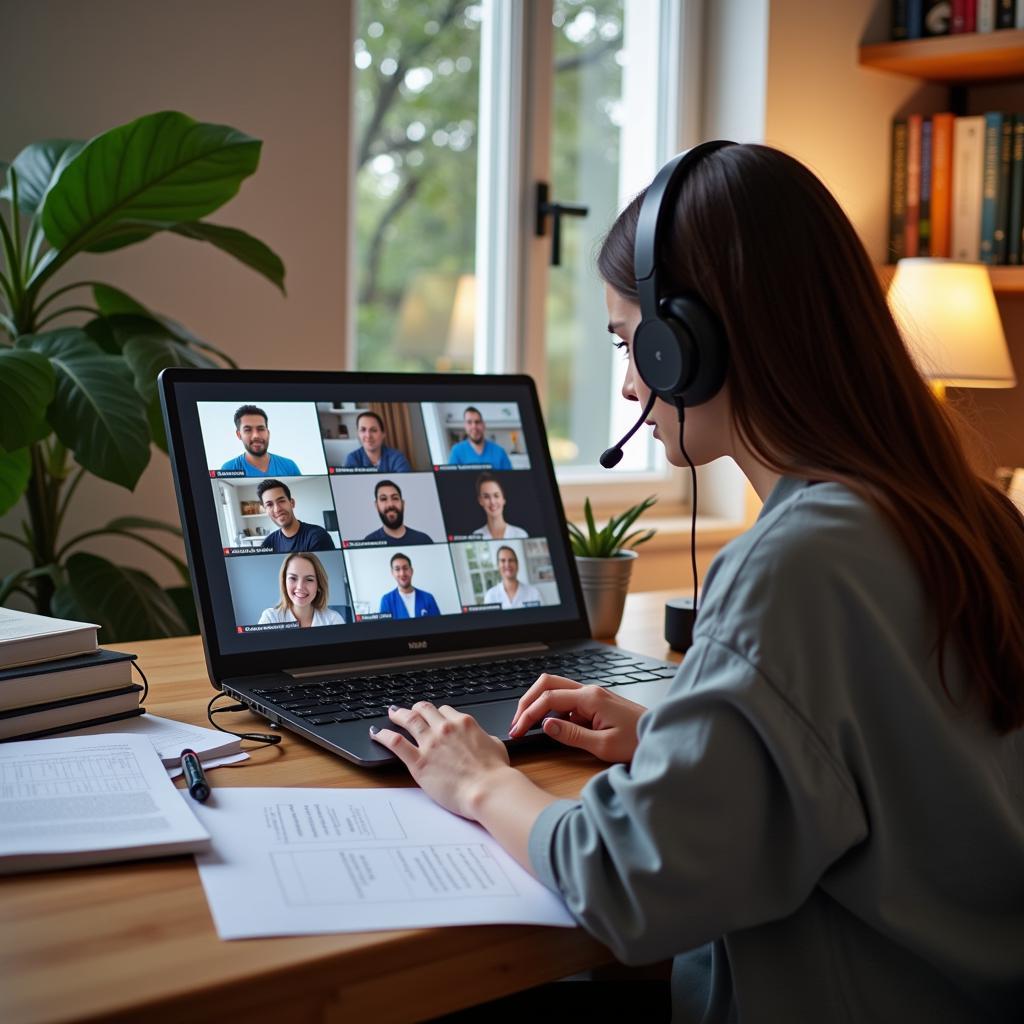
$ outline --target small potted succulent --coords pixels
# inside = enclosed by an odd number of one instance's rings
[[[596,637],[610,637],[616,633],[620,625],[633,564],[637,556],[636,547],[652,538],[656,530],[631,529],[638,518],[656,503],[657,497],[650,496],[620,514],[610,518],[602,528],[597,528],[589,498],[584,503],[585,532],[572,522],[568,524],[572,549],[578,568],[592,635]]]

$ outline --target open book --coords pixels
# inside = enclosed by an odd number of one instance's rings
[[[102,734],[94,736],[41,739],[0,744],[0,873],[23,872],[83,864],[146,858],[206,850],[211,838],[170,779],[151,741],[143,736]]]

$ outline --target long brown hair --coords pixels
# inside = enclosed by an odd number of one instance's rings
[[[671,235],[658,256],[663,280],[672,290],[694,290],[721,317],[730,348],[728,382],[735,426],[745,445],[772,470],[811,479],[840,481],[877,506],[892,523],[917,568],[936,614],[939,675],[948,696],[944,667],[947,640],[955,640],[964,659],[969,687],[998,733],[1024,726],[1024,520],[1006,496],[972,470],[949,413],[937,402],[913,364],[890,313],[874,269],[849,220],[823,184],[797,160],[763,145],[736,145],[709,154],[687,174],[678,201]],[[642,193],[620,215],[602,244],[597,266],[604,280],[624,298],[638,301],[632,254]]]

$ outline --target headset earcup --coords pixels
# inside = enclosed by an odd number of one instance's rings
[[[633,362],[638,375],[648,388],[666,401],[673,401],[673,396],[684,388],[691,373],[692,346],[688,336],[673,322],[660,317],[656,319],[643,319],[635,331],[633,341]]]
[[[724,384],[728,367],[728,347],[723,327],[718,319],[697,295],[687,294],[664,299],[661,304],[659,322],[667,326],[680,341],[681,349],[685,354],[686,373],[680,377],[679,384],[668,400],[674,400],[681,397],[687,407],[699,405],[713,398],[721,389]]]

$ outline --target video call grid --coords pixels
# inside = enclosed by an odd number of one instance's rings
[[[497,509],[499,516],[508,503],[507,493],[520,488],[512,482],[519,476],[522,485],[527,485],[531,467],[528,460],[516,469],[507,458],[503,461],[494,455],[496,442],[486,438],[486,423],[479,411],[500,403],[468,404],[465,419],[470,427],[476,426],[476,438],[468,430],[463,431],[466,436],[451,446],[448,462],[437,458],[436,430],[426,470],[418,472],[404,454],[406,469],[382,471],[381,466],[371,468],[358,465],[329,465],[333,460],[327,450],[329,429],[320,413],[327,411],[347,414],[355,421],[368,422],[380,432],[359,450],[380,456],[388,454],[387,436],[381,415],[368,407],[354,402],[332,404],[325,402],[271,402],[261,405],[257,402],[243,404],[199,402],[200,416],[208,466],[218,460],[210,454],[217,449],[211,443],[210,422],[202,417],[202,407],[231,411],[232,421],[236,412],[247,407],[250,411],[242,417],[241,427],[263,426],[264,443],[261,453],[270,453],[270,464],[266,472],[248,468],[231,468],[232,460],[236,466],[243,464],[245,452],[209,471],[213,487],[219,480],[233,489],[244,480],[246,486],[258,485],[265,480],[278,479],[269,472],[277,464],[300,472],[290,475],[283,474],[280,482],[289,489],[301,482],[326,479],[330,481],[330,511],[340,541],[342,560],[334,564],[334,571],[328,573],[332,595],[330,607],[344,609],[344,624],[401,618],[440,615],[462,615],[476,612],[532,608],[560,603],[550,564],[542,523],[531,523],[532,529],[525,529],[505,520],[503,538],[494,540],[489,528],[488,508],[492,517]],[[398,581],[391,559],[403,548],[426,553],[425,549],[439,549],[435,554],[445,553],[445,569],[439,590],[446,591],[444,602],[438,604],[432,593],[414,583],[415,608],[402,611],[396,603],[400,601],[398,586],[382,595],[376,611],[356,611],[373,603],[354,595],[350,582],[358,573],[368,550],[385,554],[392,568],[391,576]],[[417,478],[430,486],[426,492],[420,486],[419,497],[432,504],[441,524],[441,541],[408,525],[403,513],[399,527],[406,525],[406,535],[398,538],[384,534],[388,522],[380,512],[376,496],[373,504],[382,525],[362,536],[347,536],[361,531],[347,529],[345,524],[352,519],[341,510],[350,507],[344,498],[348,491],[364,489],[366,484],[355,485],[353,478],[369,478],[369,488],[382,496],[387,490],[401,492],[390,496],[406,506],[405,492],[410,480]],[[458,565],[460,558],[469,557],[461,553],[485,543],[493,550],[495,571],[500,557],[509,561],[511,549],[519,566],[527,560],[522,557],[521,545],[513,542],[527,540],[543,547],[542,561],[547,562],[549,574],[545,582],[553,592],[546,601],[533,584],[519,578],[515,602],[510,605],[507,593],[497,600],[495,593],[501,586],[501,576],[482,598],[468,583],[472,575],[467,565]],[[287,456],[277,456],[271,447],[270,415],[284,405],[306,410],[316,417],[321,463],[325,473],[302,473],[297,462]],[[281,528],[268,534],[259,546],[248,545],[243,547],[224,546],[223,551],[227,559],[256,554],[264,556],[279,554],[272,562],[278,567],[288,555],[262,545],[275,534],[281,535]],[[422,411],[453,403],[392,403],[375,403],[383,410],[405,407],[417,413],[409,419],[416,422],[421,443],[428,444]],[[298,628],[298,622],[243,622],[236,627],[239,633]],[[318,531],[320,543],[315,546],[293,548],[293,553],[311,554],[315,551],[338,551],[327,530],[311,524]],[[477,448],[481,447],[481,433],[483,452],[473,449],[473,454],[481,461],[454,463],[460,447],[464,457],[471,439],[477,441]],[[401,552],[406,558],[396,560],[399,574],[416,573],[411,555]],[[514,437],[522,438],[522,423],[517,402],[503,404],[514,409]],[[472,504],[468,511],[483,524],[473,529],[467,523],[467,494]],[[271,499],[290,501],[282,489],[268,489]],[[338,606],[333,595],[343,589],[345,602]],[[526,493],[529,487],[523,487],[523,509],[531,508]],[[291,505],[294,516],[304,528],[307,524],[297,516],[297,502]],[[535,520],[540,511],[533,507],[527,517]],[[391,481],[392,487],[378,487],[382,479]],[[379,503],[387,511],[388,502],[385,495]],[[240,430],[235,432],[237,445],[242,439]],[[237,587],[232,581],[230,587],[234,599]],[[385,610],[385,598],[389,599],[390,612]],[[261,507],[254,515],[266,514],[266,510]],[[529,457],[517,447],[516,455]],[[261,452],[257,443],[249,451]],[[375,453],[371,445],[375,439],[378,447]],[[256,410],[263,410],[266,416],[257,415]],[[439,566],[435,561],[433,568],[436,575]],[[342,624],[334,621],[314,624]],[[413,604],[408,596],[404,604]],[[266,608],[264,616],[273,609]]]

